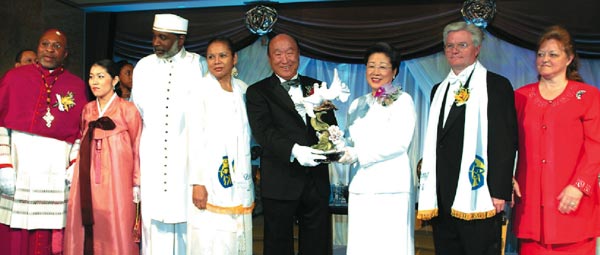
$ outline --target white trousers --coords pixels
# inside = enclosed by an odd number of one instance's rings
[[[367,254],[388,255],[414,255],[414,228],[415,214],[414,199],[412,193],[393,193],[371,194],[362,194],[350,193],[349,201],[348,220],[348,238],[347,255],[363,255]]]
[[[153,220],[142,220],[143,229],[142,238],[142,255],[186,255],[186,239],[187,223],[164,223]]]
[[[206,210],[196,210],[191,213],[188,222],[189,234],[188,255],[252,255],[253,251],[252,245],[253,241],[252,236],[252,214],[234,215],[214,213]]]

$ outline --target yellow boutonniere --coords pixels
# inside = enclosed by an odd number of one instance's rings
[[[56,94],[57,101],[53,106],[58,108],[61,111],[66,111],[68,112],[71,108],[75,106],[75,101],[73,93],[69,91],[68,93],[67,91],[67,95],[62,96],[58,94]]]
[[[454,99],[455,97],[455,103],[458,107],[463,105],[466,104],[470,97],[470,89],[465,87],[464,86],[461,81],[460,86],[455,92]]]

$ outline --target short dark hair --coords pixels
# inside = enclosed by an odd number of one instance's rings
[[[392,46],[388,43],[384,42],[377,42],[369,47],[366,51],[364,57],[364,64],[366,65],[370,56],[375,53],[382,53],[391,59],[390,60],[390,61],[392,65],[392,70],[397,70],[400,64],[401,57],[400,56],[399,52]]]
[[[121,70],[124,66],[131,65],[133,68],[133,64],[129,63],[128,61],[123,59],[115,63],[117,72],[117,75],[119,75]],[[122,97],[121,81],[119,80],[120,81],[116,84],[114,89],[118,96],[121,97]]]
[[[35,53],[37,51],[35,51],[31,49],[22,49],[24,50],[20,50],[16,55],[15,59],[15,63],[20,63],[21,61],[22,56],[24,52],[30,51]]]
[[[225,44],[232,54],[235,54],[236,52],[232,41],[230,38],[222,36],[218,36],[210,40],[207,45],[207,50],[208,48],[208,46],[216,42],[220,42]]]
[[[107,72],[111,77],[112,78],[116,77],[119,75],[120,69],[118,68],[116,63],[109,59],[104,59],[97,61],[91,66],[96,65],[100,66],[104,68],[105,68]]]
[[[115,63],[117,68],[119,71],[120,73],[120,71],[123,67],[127,65],[132,65],[132,66],[134,65],[130,63],[126,60],[121,60]]]

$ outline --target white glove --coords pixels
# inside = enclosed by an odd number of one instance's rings
[[[320,162],[316,162],[315,160],[324,160],[327,158],[323,155],[318,155],[321,151],[311,148],[307,146],[303,146],[296,144],[295,143],[292,149],[292,154],[298,161],[302,166],[312,167],[316,166],[320,164]]]
[[[7,194],[5,195],[13,196],[15,192],[16,173],[14,169],[11,167],[8,167],[4,168],[0,168],[0,193]]]
[[[75,163],[72,163],[67,169],[65,173],[65,178],[66,184],[69,188],[71,185],[73,176],[74,166],[75,168]]]
[[[141,202],[141,191],[139,186],[134,186],[133,189],[133,201],[134,203],[138,203]]]
[[[346,164],[351,164],[357,161],[358,159],[358,157],[354,148],[352,147],[344,147],[344,153],[340,159],[338,161],[339,163]]]

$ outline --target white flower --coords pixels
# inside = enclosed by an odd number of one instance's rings
[[[328,127],[329,136],[329,140],[334,144],[337,149],[343,148],[345,145],[343,137],[344,136],[344,132],[336,125],[332,125]]]

